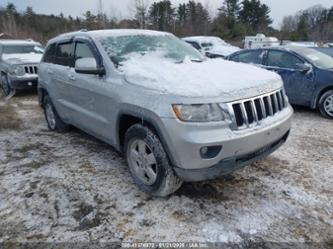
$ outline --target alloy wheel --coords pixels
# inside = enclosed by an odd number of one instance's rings
[[[331,115],[329,116],[333,117],[333,95],[328,96],[326,99],[325,99],[323,104],[324,108],[328,115]]]
[[[127,154],[128,163],[132,170],[136,175],[144,184],[149,186],[153,185],[156,181],[157,177],[157,163],[156,158],[152,150],[144,140],[140,139],[135,139],[130,143]]]

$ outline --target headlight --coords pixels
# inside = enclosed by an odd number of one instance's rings
[[[14,74],[20,76],[21,76],[25,74],[25,71],[23,67],[21,66],[16,66],[13,71]]]
[[[226,119],[226,115],[222,108],[217,104],[197,104],[193,105],[173,105],[173,109],[178,119],[182,121],[189,122],[214,122],[223,121]]]

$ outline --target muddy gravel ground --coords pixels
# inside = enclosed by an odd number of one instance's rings
[[[17,242],[34,241],[59,242],[78,241],[82,242],[97,241],[111,242],[118,241],[188,241],[238,243],[250,241],[261,242],[265,241],[278,242],[333,242],[333,130],[332,121],[324,119],[317,113],[304,108],[296,108],[293,123],[293,129],[289,140],[282,148],[267,158],[226,178],[199,183],[187,183],[174,195],[165,199],[153,198],[139,191],[133,183],[124,159],[111,147],[76,129],[64,134],[59,134],[48,131],[35,92],[19,94],[7,102],[0,102],[0,242]]]

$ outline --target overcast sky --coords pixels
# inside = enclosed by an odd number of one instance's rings
[[[18,8],[19,10],[23,10],[28,6],[32,6],[37,13],[54,14],[64,13],[65,15],[80,16],[86,11],[90,10],[97,13],[98,0],[11,0],[10,2],[14,3]],[[296,13],[301,9],[305,9],[316,4],[320,4],[326,7],[331,7],[333,4],[333,0],[260,0],[267,4],[271,9],[271,15],[274,20],[274,27],[279,28],[279,27],[284,16]],[[130,3],[134,0],[103,0],[103,10],[109,15],[115,16],[118,18],[129,17],[131,13]],[[196,0],[201,2],[206,6],[210,8],[210,12],[214,13],[217,8],[221,6],[223,0]],[[189,0],[170,0],[175,4],[182,2],[186,2]],[[0,0],[0,5],[6,5],[9,0]],[[154,0],[148,0],[146,1],[154,2]]]

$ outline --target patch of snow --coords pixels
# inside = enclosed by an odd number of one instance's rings
[[[153,36],[170,35],[170,33],[158,31],[149,30],[135,29],[115,29],[111,30],[104,30],[90,31],[89,33],[92,37],[97,38],[108,37],[113,36],[111,37],[124,36],[129,36],[142,35]]]
[[[251,65],[222,60],[208,60],[201,62],[194,62],[186,58],[183,63],[176,63],[170,60],[163,58],[157,54],[151,52],[151,54],[132,56],[121,68],[125,75],[126,80],[131,83],[139,85],[148,88],[156,90],[163,94],[173,94],[190,97],[216,97],[225,94],[234,94],[238,95],[240,91],[252,91],[254,96],[263,91],[272,91],[282,87],[282,82],[281,77],[277,74]]]

